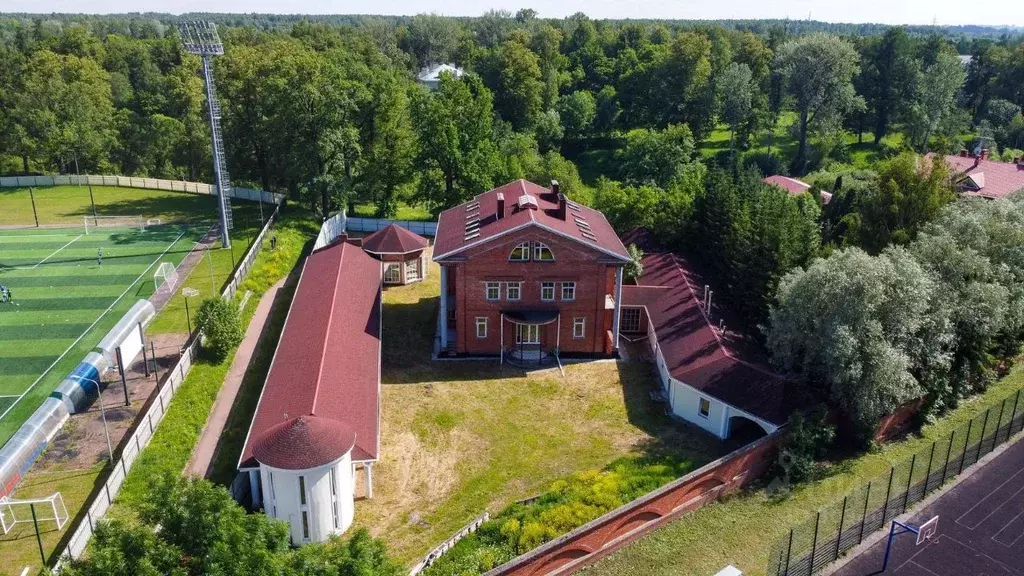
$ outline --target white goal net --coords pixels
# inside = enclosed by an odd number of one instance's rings
[[[126,216],[83,216],[83,222],[86,236],[91,233],[100,228],[136,228],[144,231],[148,221],[140,215],[130,215]],[[160,223],[157,218],[155,223]]]
[[[155,293],[167,292],[169,293],[174,291],[178,283],[178,275],[175,266],[169,262],[163,262],[158,267],[154,275],[154,283]]]
[[[69,519],[67,510],[60,492],[55,492],[52,496],[42,498],[17,500],[8,498],[0,498],[0,527],[6,536],[19,523],[33,524],[33,510],[35,514],[35,522],[51,521],[56,523],[58,530],[62,529]]]

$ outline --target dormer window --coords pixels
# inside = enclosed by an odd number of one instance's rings
[[[552,252],[549,247],[544,244],[539,242],[534,242],[534,261],[554,261],[554,257]]]
[[[523,242],[514,248],[509,258],[510,261],[530,261],[530,242]]]

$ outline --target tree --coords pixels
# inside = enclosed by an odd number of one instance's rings
[[[237,308],[233,303],[216,296],[203,300],[196,318],[196,326],[203,336],[203,348],[218,362],[222,361],[234,347],[240,343],[243,337],[243,333]]]
[[[542,93],[542,109],[549,110],[554,106],[558,98],[560,86],[563,82],[563,71],[567,63],[566,57],[561,54],[560,49],[563,34],[559,30],[549,25],[543,25],[533,36],[531,42],[531,49],[538,55],[543,86]]]
[[[597,104],[591,92],[581,90],[561,97],[558,102],[557,110],[567,137],[578,140],[585,138],[589,133],[597,112]]]
[[[860,218],[858,232],[861,246],[870,252],[877,253],[891,243],[905,244],[912,240],[921,226],[937,217],[943,207],[955,199],[955,191],[951,183],[951,174],[943,157],[935,156],[929,161],[910,153],[905,153],[897,157],[882,162],[878,165],[877,176],[870,194],[861,200],[858,210]]]
[[[435,214],[449,207],[454,206],[482,190],[490,189],[493,185],[493,175],[498,164],[497,151],[493,138],[493,107],[491,95],[478,76],[470,75],[457,79],[445,73],[441,79],[438,90],[432,93],[421,92],[413,101],[412,120],[419,150],[418,163],[422,168],[417,195]]]
[[[864,82],[867,89],[865,97],[875,119],[874,133],[876,145],[889,133],[891,123],[895,119],[905,117],[911,102],[919,72],[919,62],[914,58],[912,42],[904,27],[891,27],[880,37],[869,39],[864,54],[863,70]]]
[[[550,110],[539,115],[534,130],[540,151],[545,152],[558,149],[564,136],[564,131],[559,113],[555,110]]]
[[[413,179],[413,163],[416,152],[416,137],[412,127],[407,89],[397,77],[379,75],[370,81],[370,100],[363,106],[362,115],[360,154],[354,187],[358,195],[372,200],[376,205],[376,217],[391,218],[396,215],[398,199]]]
[[[754,86],[752,80],[752,72],[746,64],[740,64],[733,62],[725,71],[720,83],[722,90],[723,98],[722,117],[730,127],[730,155],[735,157],[736,133],[747,123],[752,112]]]
[[[642,260],[644,256],[644,252],[635,244],[630,244],[627,249],[630,257],[630,262],[625,267],[624,275],[627,280],[634,281],[642,275],[643,271],[643,265]]]
[[[938,55],[935,62],[926,68],[922,74],[919,91],[912,106],[909,130],[912,143],[922,152],[927,151],[930,137],[943,126],[956,118],[956,95],[965,82],[966,74],[959,60],[956,56],[943,52]]]
[[[943,363],[942,345],[949,335],[947,322],[933,314],[934,300],[940,297],[935,284],[917,262],[903,249],[893,248],[876,257],[855,248],[835,252],[827,258],[815,260],[806,270],[796,269],[782,279],[766,330],[767,342],[776,366],[785,371],[807,391],[846,413],[858,426],[860,439],[867,442],[873,436],[878,419],[908,400],[920,397],[925,391],[916,375],[925,363],[923,356],[933,365]]]
[[[497,55],[498,84],[494,106],[502,118],[511,123],[514,129],[521,130],[532,126],[537,117],[541,113],[543,101],[543,85],[539,58],[519,39],[514,38],[502,43]]]
[[[607,134],[613,130],[618,120],[621,110],[615,89],[611,86],[604,86],[598,94],[596,100],[596,108],[593,123],[593,129],[596,134],[603,135]]]
[[[852,79],[859,71],[857,51],[847,42],[837,37],[821,33],[814,33],[786,42],[780,47],[775,59],[775,66],[783,77],[787,92],[791,95],[798,117],[798,149],[793,164],[793,171],[799,174],[807,170],[807,143],[809,130],[836,126],[846,112],[862,104],[862,100],[855,94]]]
[[[434,63],[442,63],[450,61],[458,42],[458,24],[456,20],[433,14],[419,14],[413,17],[401,43],[402,47],[411,53],[414,57],[417,65],[421,67]]]
[[[673,180],[680,175],[693,160],[694,150],[694,141],[688,125],[672,125],[662,131],[643,129],[636,129],[626,133],[626,146],[616,151],[616,156],[623,181],[635,185],[648,184],[667,188]]]

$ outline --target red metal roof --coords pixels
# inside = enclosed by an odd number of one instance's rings
[[[404,254],[422,250],[429,245],[429,240],[395,224],[390,225],[362,239],[362,248],[369,252],[377,254]]]
[[[1001,162],[973,157],[966,157],[951,155],[945,157],[947,163],[958,176],[955,180],[963,186],[963,191],[967,194],[992,199],[1004,198],[1017,191],[1024,189],[1024,165],[1020,166],[1010,162]],[[968,177],[972,182],[967,182]]]
[[[482,244],[513,230],[528,226],[537,226],[601,251],[618,260],[627,261],[629,257],[622,243],[602,213],[598,211],[571,201],[563,219],[559,214],[558,196],[548,189],[528,181],[520,179],[483,193],[468,202],[442,212],[439,219],[434,248],[434,260],[440,260],[454,255],[471,246]],[[503,218],[497,218],[498,194],[504,195],[505,213]],[[521,200],[532,203],[535,207],[519,206]]]
[[[309,415],[296,417],[272,426],[256,439],[253,446],[253,455],[258,462],[280,469],[297,470],[312,469],[336,461],[350,451],[354,446],[356,434],[351,428],[333,419]]]
[[[811,185],[797,179],[792,178],[780,175],[773,175],[763,178],[763,181],[781,188],[787,191],[792,195],[798,195],[808,190]],[[826,191],[820,191],[823,203],[827,204],[832,199],[832,194]]]
[[[258,465],[253,455],[254,445],[276,426],[289,419],[310,414],[337,421],[355,432],[355,445],[352,449],[352,461],[376,460],[379,448],[381,263],[349,242],[341,242],[315,252],[307,258],[239,463],[239,468],[251,468]]]
[[[674,378],[710,396],[774,424],[783,424],[791,411],[791,399],[786,395],[787,383],[782,377],[774,373],[749,351],[742,335],[728,330],[720,330],[703,310],[703,282],[682,257],[660,249],[645,229],[627,233],[623,240],[629,244],[637,244],[644,252],[643,271],[636,285],[623,285],[623,306],[645,306],[670,375]]]

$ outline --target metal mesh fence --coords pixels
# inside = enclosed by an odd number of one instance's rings
[[[771,550],[766,574],[770,576],[808,576],[819,571],[858,544],[874,531],[884,528],[888,523],[1024,428],[1024,402],[1020,389],[943,437],[846,496],[841,500],[818,511],[779,540]]]

